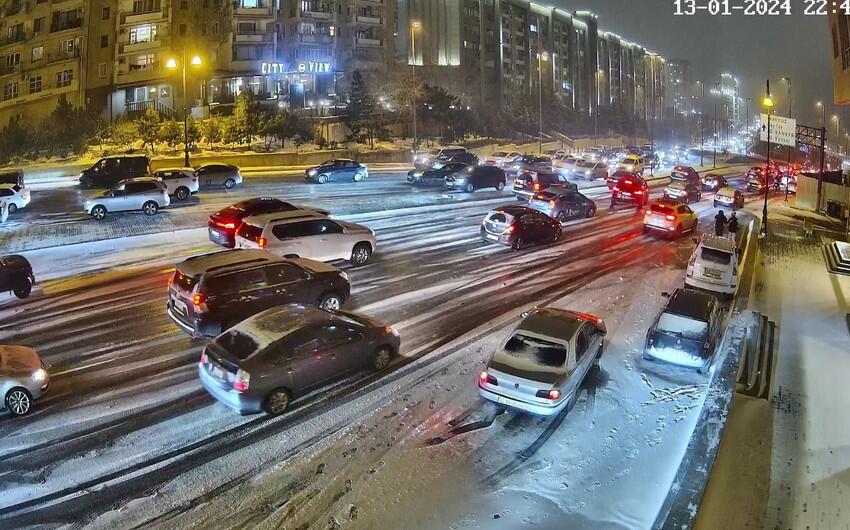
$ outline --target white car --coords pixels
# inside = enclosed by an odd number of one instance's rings
[[[576,163],[571,172],[572,175],[592,181],[598,178],[605,179],[608,175],[608,167],[605,163],[592,161],[583,160]]]
[[[737,289],[738,271],[738,262],[735,248],[732,240],[727,238],[709,235],[704,235],[697,245],[688,263],[685,281],[685,285],[729,296],[733,295]]]
[[[161,181],[166,186],[169,195],[173,196],[178,200],[183,201],[188,199],[190,195],[198,193],[199,189],[199,178],[191,168],[168,168],[155,171],[152,175]]]
[[[143,177],[122,181],[99,196],[86,200],[84,205],[85,213],[97,220],[102,220],[108,212],[141,211],[150,216],[156,214],[161,208],[169,206],[170,198],[164,183],[153,177]]]
[[[376,247],[375,233],[367,227],[347,222],[330,219],[318,212],[307,210],[294,211],[256,215],[244,219],[235,236],[235,248],[264,249],[285,257],[299,257],[322,261],[347,260],[354,266],[366,265]]]
[[[553,157],[552,161],[553,169],[562,173],[570,173],[578,163],[582,160],[580,157],[573,155],[565,154],[565,155]]]
[[[514,151],[512,152],[498,151],[483,157],[483,165],[490,165],[502,168],[506,167],[522,156],[522,154]]]
[[[13,214],[19,209],[25,208],[30,203],[31,199],[30,191],[25,187],[16,184],[14,185],[5,184],[0,186],[0,201],[7,204],[9,215]]]

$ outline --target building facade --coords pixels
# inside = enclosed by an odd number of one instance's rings
[[[835,105],[843,106],[850,105],[850,17],[839,14],[834,11],[828,15],[832,53],[834,100]]]
[[[665,84],[667,99],[666,104],[667,108],[678,114],[689,114],[693,109],[693,95],[691,89],[691,84],[689,66],[688,60],[672,59],[667,62],[665,73]]]

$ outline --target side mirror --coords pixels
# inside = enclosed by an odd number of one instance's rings
[[[661,296],[665,298],[669,298],[670,297],[670,293],[665,291],[661,293]]]

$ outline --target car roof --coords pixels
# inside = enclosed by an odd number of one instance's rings
[[[268,222],[285,221],[308,220],[321,220],[328,219],[327,216],[312,210],[290,210],[292,211],[275,212],[253,215],[243,219],[243,223],[250,224],[256,226],[265,226]]]
[[[721,188],[716,192],[716,194],[732,196],[738,191],[736,188],[730,186],[726,186]]]
[[[227,269],[237,266],[242,266],[250,264],[258,264],[272,262],[287,261],[267,251],[252,249],[232,249],[191,257],[176,265],[176,269],[183,274],[193,277],[203,273]]]
[[[158,184],[162,184],[156,177],[145,176],[141,176],[143,177],[138,177],[126,179],[121,180],[118,184],[136,183],[141,182],[152,182]]]
[[[239,208],[244,209],[264,203],[269,202],[278,202],[282,203],[287,202],[274,197],[253,197],[255,198],[245,199],[237,202],[231,205],[231,206]]]
[[[10,373],[25,370],[34,370],[40,368],[42,364],[40,359],[35,351],[29,347],[17,345],[0,345],[0,374],[5,373]]]
[[[342,317],[332,312],[320,309],[310,304],[286,304],[265,310],[245,320],[236,326],[241,332],[246,332],[267,345],[299,329],[312,324],[327,322],[342,321]]]
[[[580,327],[585,321],[573,312],[568,310],[553,308],[537,308],[530,312],[520,323],[515,330],[517,332],[524,331],[528,331],[540,336],[544,336],[551,337],[563,342],[570,342],[572,338]]]
[[[651,204],[651,206],[661,206],[670,208],[674,209],[682,204],[676,201],[665,199],[658,199]]]
[[[680,315],[708,322],[711,312],[711,302],[716,302],[716,297],[710,294],[692,289],[684,288],[679,288],[670,297],[664,312]]]
[[[502,212],[507,213],[515,217],[518,215],[529,213],[536,212],[538,211],[525,206],[519,205],[509,205],[493,209],[490,213],[498,212]]]
[[[100,158],[103,159],[125,159],[129,158],[132,159],[136,158],[141,159],[149,159],[150,157],[145,154],[120,154],[116,155],[109,155]]]
[[[730,253],[734,253],[734,248],[731,239],[707,234],[704,234],[700,244],[705,247]]]
[[[154,173],[163,172],[191,172],[195,171],[191,168],[183,167],[167,167],[165,168],[159,168],[153,171]]]

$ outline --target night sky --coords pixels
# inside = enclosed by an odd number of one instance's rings
[[[677,58],[690,60],[692,81],[705,80],[708,86],[719,80],[720,72],[727,71],[738,78],[742,97],[752,97],[756,103],[764,93],[765,79],[771,79],[771,90],[777,105],[777,114],[788,114],[787,84],[779,80],[784,76],[792,78],[793,112],[801,124],[817,126],[821,115],[814,105],[818,99],[827,103],[827,120],[838,111],[833,104],[830,40],[826,16],[803,16],[803,0],[792,0],[792,16],[745,16],[739,12],[728,17],[712,16],[702,13],[690,17],[674,15],[673,0],[546,0],[539,3],[562,7],[570,12],[581,9],[588,9],[600,16],[600,27],[635,42],[669,59]],[[744,0],[729,0],[732,5],[742,4]],[[842,112],[842,123],[850,113]],[[702,5],[708,0],[696,0]]]

